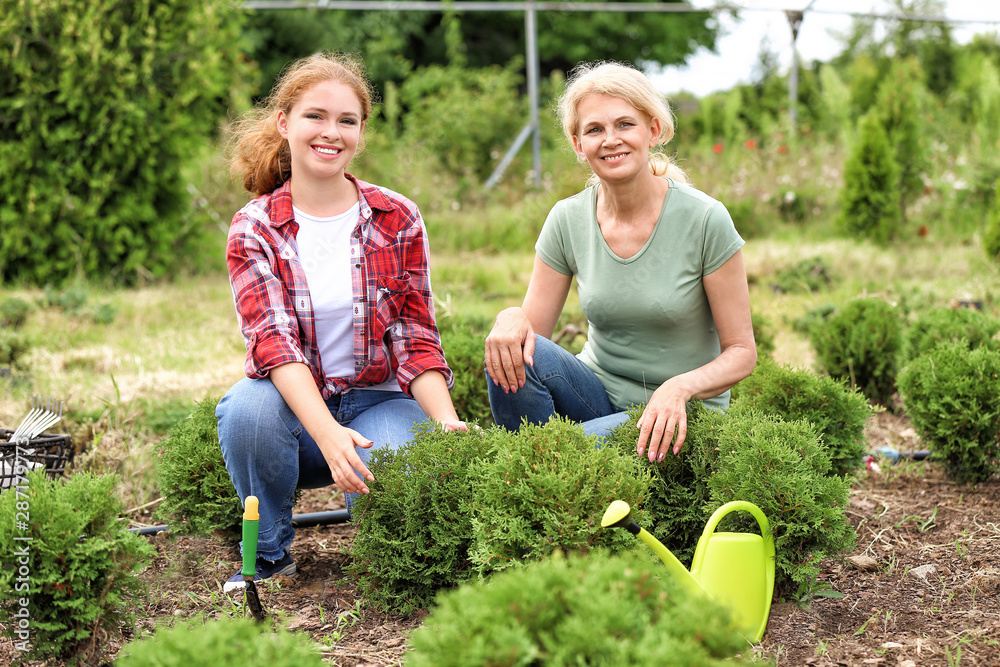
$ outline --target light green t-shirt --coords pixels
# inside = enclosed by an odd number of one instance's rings
[[[539,257],[549,266],[562,274],[576,276],[581,305],[588,322],[588,340],[578,357],[597,374],[613,403],[621,409],[647,402],[655,389],[667,379],[708,363],[720,354],[721,347],[703,284],[703,276],[714,272],[745,244],[724,205],[696,189],[671,181],[658,222],[644,247],[633,258],[621,259],[608,247],[596,219],[597,187],[591,187],[556,204],[548,215],[535,247]],[[729,403],[729,392],[705,401],[707,406],[725,409]]]

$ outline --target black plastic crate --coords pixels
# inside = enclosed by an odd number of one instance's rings
[[[37,465],[28,468],[44,467],[48,476],[54,478],[62,475],[72,456],[71,437],[65,434],[42,434],[20,445],[21,459]],[[16,470],[17,445],[9,440],[15,431],[0,428],[0,490],[14,486],[18,477]]]

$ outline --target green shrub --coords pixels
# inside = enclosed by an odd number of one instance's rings
[[[22,299],[15,297],[9,297],[0,302],[0,328],[19,328],[23,326],[32,308],[30,303]]]
[[[678,582],[649,551],[642,547],[616,556],[594,551],[589,556],[551,557],[536,564],[499,573],[484,583],[469,583],[442,595],[432,613],[411,637],[412,650],[404,663],[410,667],[484,665],[499,667],[519,665],[601,665],[609,667],[742,665],[739,653],[749,647],[728,622],[728,611],[711,601],[691,593]]]
[[[719,430],[719,458],[708,480],[712,501],[706,509],[706,518],[717,508],[732,500],[745,500],[757,505],[768,518],[776,548],[776,572],[775,587],[777,595],[791,594],[795,589],[810,588],[819,573],[821,561],[854,548],[856,536],[845,515],[850,486],[845,478],[829,474],[830,459],[814,428],[805,421],[785,421],[752,408],[732,406]],[[744,513],[733,513],[724,522],[732,521],[747,532],[758,530],[756,522]]]
[[[129,531],[118,516],[124,508],[116,495],[117,477],[79,473],[65,480],[46,478],[44,471],[34,469],[20,486],[0,493],[0,605],[11,610],[11,619],[17,619],[22,609],[26,610],[28,637],[18,635],[18,622],[5,624],[5,635],[28,646],[25,659],[57,658],[72,663],[97,664],[109,639],[116,637],[122,624],[134,624],[133,610],[146,592],[136,573],[146,565],[155,550],[144,539]]]
[[[994,193],[993,206],[988,216],[983,237],[983,247],[987,256],[995,261],[1000,261],[1000,180],[997,180]]]
[[[681,454],[677,456],[667,455],[661,463],[649,464],[647,458],[638,458],[651,472],[653,479],[649,494],[642,507],[650,514],[651,522],[643,526],[685,564],[690,565],[698,540],[702,533],[707,519],[705,508],[710,502],[708,483],[718,455],[719,430],[725,417],[723,412],[707,409],[701,401],[693,401],[688,408],[688,432]],[[623,457],[637,457],[637,438],[636,422],[643,412],[639,406],[629,412],[629,419],[606,436],[607,445],[618,450]]]
[[[970,349],[963,343],[943,343],[913,361],[900,373],[899,384],[907,412],[921,436],[931,446],[933,459],[943,461],[950,477],[962,483],[984,482],[995,472],[1000,471],[1000,401],[1000,351],[984,348]]]
[[[272,665],[284,667],[321,667],[325,665],[314,643],[305,634],[296,634],[277,626],[272,621],[267,627],[247,618],[211,620],[196,618],[170,627],[158,629],[154,635],[125,645],[115,663],[116,667],[189,667],[193,665]]]
[[[494,424],[490,408],[484,364],[484,348],[486,333],[484,324],[452,316],[438,317],[442,344],[448,364],[454,374],[455,382],[450,395],[458,415],[461,419],[484,426]]]
[[[625,531],[601,529],[600,521],[604,511],[613,500],[622,500],[641,509],[649,491],[652,477],[635,456],[622,456],[612,447],[598,447],[598,438],[585,435],[581,426],[565,419],[554,418],[544,425],[524,425],[516,435],[496,427],[491,453],[473,465],[470,471],[472,488],[472,544],[468,555],[482,575],[548,556],[556,550],[575,551],[600,546],[615,550],[631,546],[634,538]],[[635,518],[642,522],[646,512],[638,508]]]
[[[775,329],[770,319],[754,310],[752,313],[752,324],[758,358],[762,359],[770,356],[776,348],[775,341]]]
[[[37,0],[6,4],[0,28],[0,130],[0,227],[0,279],[38,284],[60,284],[78,276],[105,277],[133,282],[149,276],[162,276],[199,254],[206,220],[193,216],[182,169],[215,135],[229,105],[234,83],[247,73],[247,63],[240,60],[241,10],[232,0],[106,0]]]
[[[784,421],[804,420],[812,424],[821,436],[831,460],[832,473],[840,475],[850,474],[859,467],[866,450],[864,427],[872,411],[864,396],[847,388],[843,382],[826,376],[820,376],[803,369],[796,369],[766,359],[759,361],[752,374],[733,388],[733,402],[745,406],[757,408],[763,413],[780,416]]]
[[[836,378],[846,379],[872,401],[888,406],[894,394],[898,354],[902,344],[903,326],[902,317],[896,308],[880,298],[866,298],[851,301],[841,307],[820,326],[813,327],[810,332],[810,341],[817,355],[817,361],[821,370]]]
[[[929,352],[942,342],[963,342],[971,349],[979,347],[1000,348],[1000,341],[994,338],[1000,330],[1000,320],[980,311],[966,308],[937,307],[922,314],[905,330],[901,359],[903,363]]]
[[[376,480],[369,482],[370,493],[358,498],[352,511],[357,530],[352,547],[352,569],[366,598],[375,605],[406,614],[429,606],[439,589],[451,587],[472,576],[468,552],[471,541],[472,521],[468,505],[474,500],[469,467],[478,458],[489,454],[495,434],[492,429],[448,433],[425,425],[416,430],[414,437],[406,447],[396,451],[382,450],[373,453],[369,467]]]
[[[27,335],[17,330],[5,328],[0,328],[0,367],[13,367],[18,365],[21,359],[27,352],[30,349],[31,345]]]
[[[495,166],[498,156],[507,150],[512,139],[520,131],[526,111],[526,105],[518,93],[521,78],[519,72],[522,63],[515,60],[507,68],[493,67],[474,69],[464,67],[431,65],[418,70],[406,78],[399,90],[399,99],[407,110],[403,117],[404,130],[403,137],[425,154],[436,156],[445,170],[458,177],[471,177],[477,184],[485,181]]]
[[[157,516],[178,522],[171,527],[178,532],[206,535],[219,531],[230,537],[238,537],[241,533],[243,507],[226,468],[219,443],[215,410],[219,400],[207,399],[197,403],[187,418],[171,428],[169,436],[158,445],[155,465],[159,486],[164,499],[157,511]]]
[[[597,439],[586,437],[579,426],[558,418],[543,426],[530,426],[515,434],[496,426],[463,433],[445,433],[437,429],[419,429],[410,444],[395,452],[375,452],[369,467],[375,477],[370,494],[360,498],[352,510],[358,527],[352,552],[359,587],[373,603],[396,612],[409,613],[429,605],[438,591],[476,576],[544,557],[559,549],[570,551],[597,546],[620,548],[634,540],[622,531],[603,531],[598,524],[605,508],[617,497],[639,507],[648,489],[649,478],[634,462],[609,449],[596,449]]]
[[[756,504],[768,518],[776,540],[776,591],[785,592],[815,580],[821,560],[853,547],[853,534],[844,514],[849,484],[845,478],[830,475],[830,458],[813,427],[802,421],[784,422],[778,417],[734,403],[727,413],[707,409],[698,401],[689,405],[687,437],[680,456],[667,456],[662,463],[649,464],[655,478],[644,507],[648,509],[654,523],[644,526],[685,564],[689,564],[708,518],[719,506],[732,500],[745,500]],[[642,413],[638,408],[630,413],[631,421],[619,427],[608,437],[612,445],[635,456],[635,419]],[[734,513],[723,522],[734,522],[745,532],[760,532],[755,522],[743,513]]]
[[[803,260],[791,267],[785,267],[777,271],[771,286],[775,291],[791,293],[798,292],[816,292],[829,287],[833,281],[832,273],[820,256]]]
[[[898,191],[900,168],[893,154],[889,138],[876,109],[872,109],[859,121],[859,137],[845,165],[844,185],[840,195],[841,210],[837,223],[842,233],[851,236],[862,236],[881,244],[887,243],[898,236],[901,230],[901,217]]]

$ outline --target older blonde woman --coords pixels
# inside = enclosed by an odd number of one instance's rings
[[[644,74],[631,67],[614,63],[583,64],[573,70],[559,105],[563,129],[579,159],[589,165],[593,173],[585,190],[553,206],[536,243],[534,267],[522,305],[500,311],[484,346],[492,413],[498,424],[516,431],[524,421],[541,424],[556,414],[581,422],[588,433],[602,434],[626,419],[626,411],[635,404],[646,405],[638,422],[637,452],[653,461],[663,460],[667,452],[680,453],[687,432],[686,404],[696,398],[717,409],[728,408],[730,388],[753,371],[756,361],[747,279],[741,249],[744,243],[724,205],[689,185],[684,173],[663,153],[653,150],[672,139],[674,128],[670,107]],[[575,276],[589,336],[581,354],[574,356],[550,340]]]

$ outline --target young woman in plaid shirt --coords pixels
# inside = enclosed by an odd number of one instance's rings
[[[259,578],[295,572],[289,548],[295,534],[291,521],[295,490],[335,484],[346,493],[349,510],[358,494],[367,494],[373,477],[366,465],[372,449],[401,446],[409,439],[413,425],[431,418],[448,430],[466,430],[450,399],[453,376],[446,363],[434,317],[425,227],[415,203],[393,191],[360,181],[345,170],[363,144],[363,131],[372,107],[372,93],[360,63],[346,57],[318,54],[295,63],[281,75],[266,103],[244,118],[237,127],[231,171],[255,197],[235,215],[228,235],[227,260],[239,323],[247,350],[244,378],[234,385],[217,407],[220,441],[227,467],[240,498],[255,495],[260,500]],[[243,586],[239,572],[224,587],[229,591]]]

